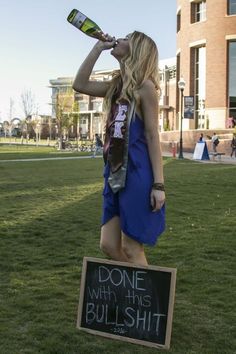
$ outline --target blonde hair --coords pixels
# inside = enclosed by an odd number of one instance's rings
[[[129,102],[134,98],[137,102],[137,91],[142,85],[144,81],[148,79],[152,81],[159,92],[159,82],[158,59],[158,50],[154,41],[148,36],[143,33],[135,31],[129,36],[129,42],[130,50],[128,55],[121,60],[122,74],[122,78],[119,69],[115,74],[112,80],[104,101],[104,107],[107,112],[109,112],[113,103],[124,99]]]

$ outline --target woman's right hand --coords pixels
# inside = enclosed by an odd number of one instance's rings
[[[115,46],[116,38],[111,36],[107,34],[105,34],[105,38],[108,40],[106,41],[99,40],[95,45],[95,47],[96,47],[101,50],[107,50],[113,48],[114,44]]]

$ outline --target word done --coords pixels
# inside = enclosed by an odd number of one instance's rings
[[[98,273],[98,277],[99,283],[105,283],[109,281],[112,285],[116,287],[121,286],[125,288],[130,288],[137,290],[144,291],[147,290],[143,287],[145,282],[144,276],[146,273],[145,271],[133,270],[128,272],[124,269],[116,268],[109,269],[108,267],[104,266],[99,266]]]

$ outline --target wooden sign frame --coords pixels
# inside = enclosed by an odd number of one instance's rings
[[[124,341],[131,343],[138,344],[150,347],[154,347],[160,349],[169,349],[170,345],[172,326],[174,304],[175,292],[176,278],[177,268],[170,268],[155,266],[138,266],[130,263],[113,261],[104,259],[94,258],[88,257],[84,257],[83,262],[82,275],[81,280],[80,295],[78,311],[77,324],[77,328],[91,334],[93,334],[113,339]],[[82,323],[83,310],[84,306],[85,288],[87,272],[88,263],[92,263],[97,263],[103,265],[110,265],[133,268],[134,270],[138,268],[139,270],[148,271],[150,270],[160,272],[166,272],[170,273],[170,283],[168,305],[167,321],[166,325],[165,340],[164,344],[146,340],[142,340],[125,336],[105,332],[85,327]]]

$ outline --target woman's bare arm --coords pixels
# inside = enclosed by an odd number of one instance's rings
[[[88,55],[84,61],[81,65],[77,73],[72,86],[75,91],[83,93],[91,96],[100,97],[105,97],[107,91],[109,87],[109,81],[105,82],[91,81],[89,79],[95,64],[103,50],[111,49],[115,45],[115,40],[104,42],[98,41]]]
[[[164,183],[162,156],[159,134],[158,129],[158,100],[155,87],[151,81],[147,80],[142,86],[139,91],[142,115],[144,120],[145,130],[145,134],[147,141],[148,149],[153,173],[154,183]],[[151,203],[154,209],[154,211],[160,209],[165,199],[165,192],[157,190],[152,190],[151,195]]]

